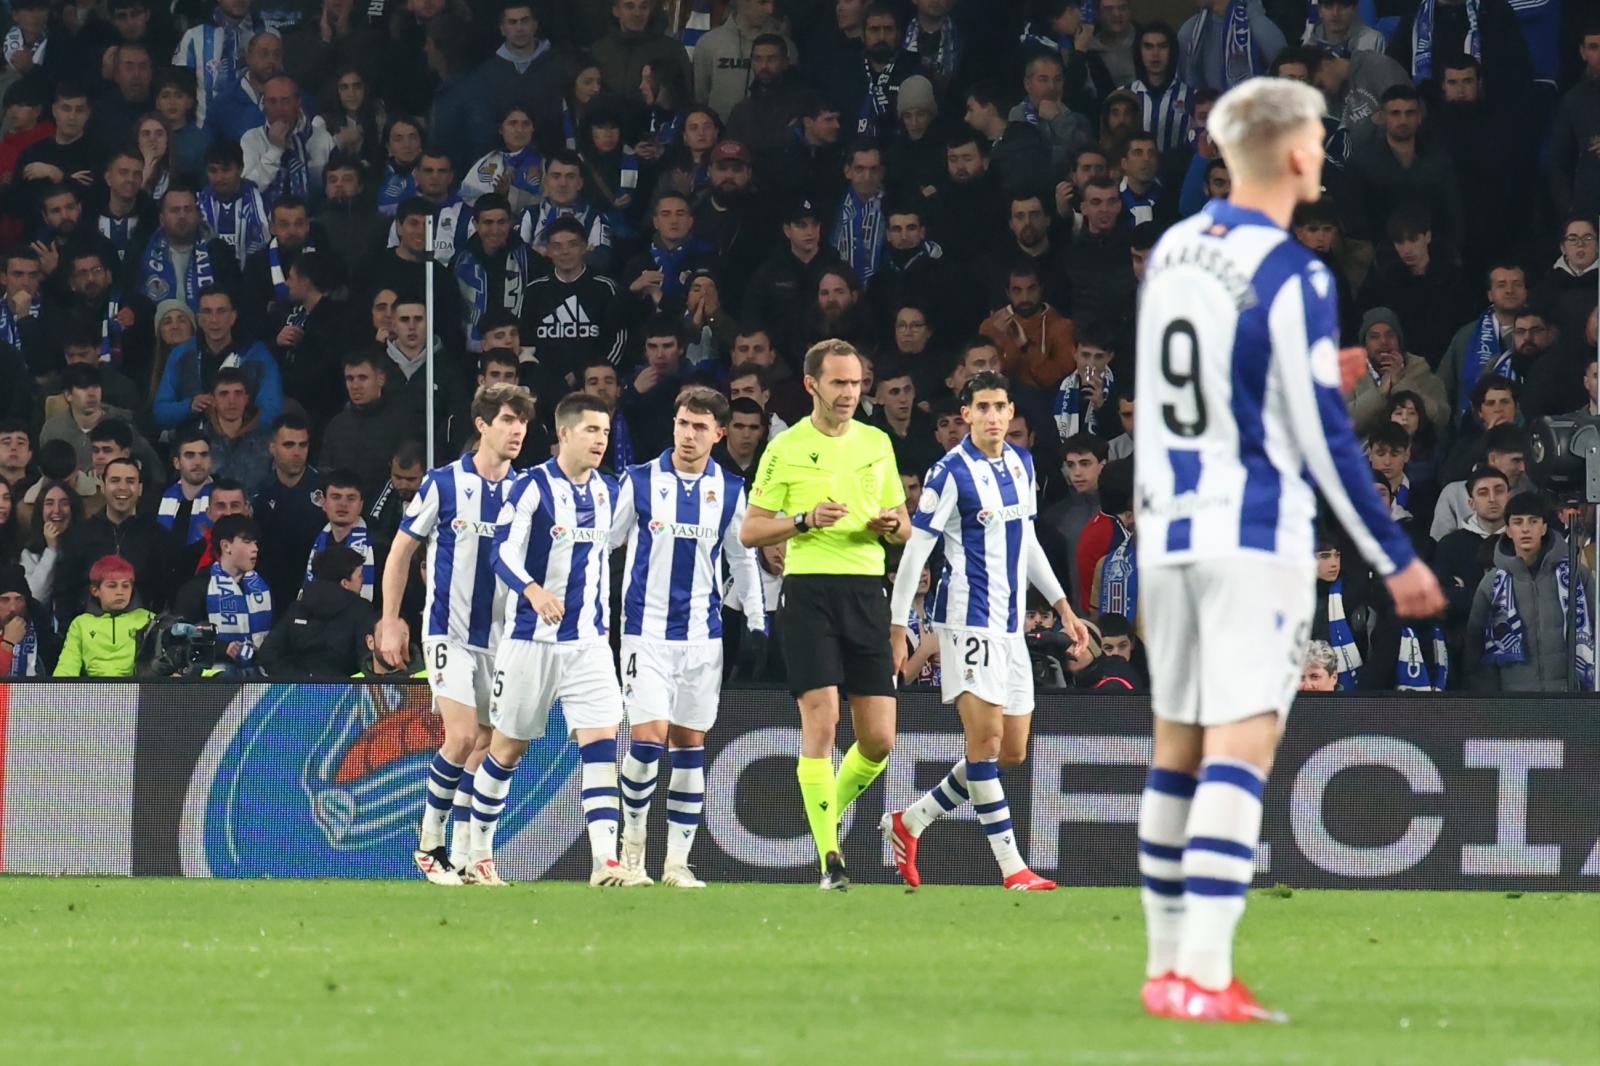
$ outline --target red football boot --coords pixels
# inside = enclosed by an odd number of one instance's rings
[[[1041,877],[1025,867],[1024,869],[1004,879],[1003,887],[1009,890],[1031,892],[1055,890],[1058,886],[1055,882]]]
[[[1244,984],[1236,978],[1224,990],[1207,990],[1185,977],[1182,981],[1181,1006],[1179,1012],[1172,1016],[1185,1020],[1231,1023],[1256,1022],[1286,1023],[1289,1019],[1285,1013],[1264,1009]]]
[[[913,889],[920,886],[920,874],[916,865],[918,838],[910,833],[904,824],[903,812],[895,811],[883,816],[879,824],[885,840],[890,845],[896,867],[906,885]]]
[[[1175,1017],[1181,1006],[1183,990],[1183,983],[1174,972],[1169,971],[1158,976],[1147,978],[1141,990],[1141,1001],[1146,1012],[1154,1017]]]

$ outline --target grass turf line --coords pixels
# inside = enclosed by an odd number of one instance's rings
[[[1138,897],[1132,889],[1076,889],[1024,897],[991,888],[929,887],[910,897],[892,886],[860,885],[845,896],[800,886],[715,886],[701,893],[648,889],[599,892],[572,883],[445,891],[417,883],[48,879],[0,877],[0,1063],[286,1063],[422,1061],[463,1052],[511,1062],[770,1063],[1182,1063],[1432,1064],[1591,1064],[1600,1041],[1599,895],[1300,891],[1287,898],[1254,892],[1240,932],[1239,969],[1266,1003],[1295,1016],[1290,1027],[1183,1025],[1144,1018],[1136,1002],[1144,951]]]

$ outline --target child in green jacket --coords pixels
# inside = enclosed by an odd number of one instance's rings
[[[69,626],[54,677],[133,677],[140,633],[155,616],[145,608],[129,609],[136,575],[132,564],[119,556],[107,555],[92,564],[89,576],[89,590],[98,606],[74,618]]]

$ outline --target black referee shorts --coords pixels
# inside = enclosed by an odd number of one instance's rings
[[[837,686],[845,695],[894,696],[894,675],[889,642],[890,612],[888,591],[881,578],[849,575],[801,574],[784,577],[779,606],[779,620],[782,648],[791,692],[797,695],[814,689]]]

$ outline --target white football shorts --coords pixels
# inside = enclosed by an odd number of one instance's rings
[[[635,636],[623,636],[621,642],[623,703],[630,725],[665,720],[674,725],[702,732],[710,730],[717,717],[723,666],[723,648],[721,640],[686,642],[657,640]]]
[[[1298,686],[1314,612],[1315,582],[1312,568],[1264,557],[1211,560],[1140,569],[1138,613],[1152,678],[1152,708],[1155,715],[1170,721],[1203,726],[1226,725],[1270,711],[1286,718]]]
[[[942,703],[954,704],[961,692],[971,692],[981,700],[1001,706],[1007,716],[1030,715],[1034,709],[1034,681],[1026,643],[1021,633],[1010,634],[991,630],[935,625],[939,648]]]
[[[423,650],[430,686],[436,701],[442,698],[476,708],[478,725],[490,726],[490,708],[494,679],[494,653],[470,648],[460,642],[447,637],[435,637],[423,641]]]
[[[605,642],[567,643],[507,639],[501,641],[495,661],[495,677],[491,706],[491,723],[504,735],[521,740],[536,740],[544,735],[551,705],[560,699],[569,731],[596,728],[616,728],[622,720],[622,698],[609,646]]]

